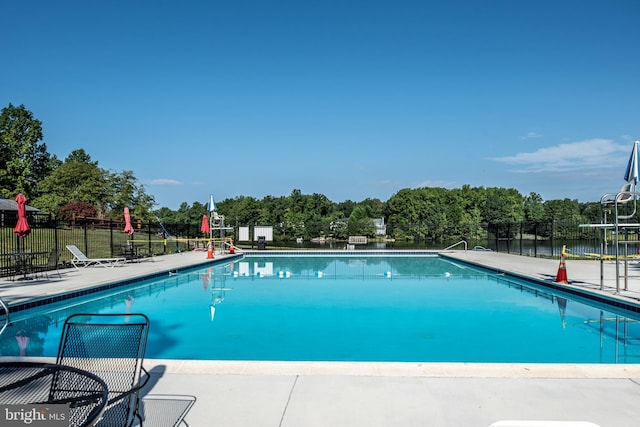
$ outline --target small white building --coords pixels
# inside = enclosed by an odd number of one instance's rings
[[[375,228],[376,228],[376,235],[382,236],[386,236],[387,234],[385,221],[383,216],[382,218],[377,218],[373,219]]]

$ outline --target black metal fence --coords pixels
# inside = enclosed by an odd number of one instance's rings
[[[47,215],[27,213],[32,232],[22,239],[12,231],[17,221],[17,212],[0,212],[0,270],[5,271],[8,267],[10,254],[27,251],[46,254],[57,248],[61,254],[60,263],[71,261],[71,254],[64,247],[73,243],[91,258],[120,256],[119,247],[129,241],[145,248],[145,252],[159,255],[191,250],[196,246],[205,247],[207,237],[200,232],[200,224],[162,224],[158,222],[133,220],[134,234],[130,236],[124,233],[124,221],[89,218],[78,218],[72,221],[56,220]],[[613,236],[607,235],[603,246],[599,229],[580,227],[578,223],[567,221],[547,222],[495,223],[489,224],[443,224],[439,223],[403,225],[387,224],[387,237],[369,238],[369,243],[359,248],[414,249],[442,249],[461,241],[467,242],[468,249],[479,246],[496,251],[538,257],[556,257],[561,253],[562,247],[566,245],[572,255],[583,256],[600,252],[613,253]],[[274,227],[274,240],[266,246],[320,248],[328,246],[335,248],[345,247],[345,242],[331,239],[321,239],[321,243],[308,242],[299,243],[289,235],[278,235],[278,227]],[[637,247],[627,248],[628,253],[635,254],[639,252]],[[226,234],[230,237],[235,237],[237,229]],[[252,245],[248,241],[243,245]]]
[[[464,240],[470,249],[477,245],[494,251],[537,257],[558,257],[565,245],[570,253],[577,256],[588,257],[595,253],[601,253],[601,229],[585,227],[574,221],[550,221],[547,222],[489,223],[479,224],[451,224],[387,225],[387,232],[392,235],[403,236],[384,243],[387,248],[423,247],[429,249],[443,249]],[[609,244],[605,248],[605,253],[613,253],[613,239],[609,231],[608,240]],[[459,245],[455,249],[462,249]]]
[[[32,231],[25,237],[18,237],[13,230],[17,220],[17,212],[0,212],[0,272],[6,272],[10,269],[11,254],[29,252],[46,259],[48,253],[56,249],[60,251],[61,256],[59,260],[61,264],[69,263],[73,255],[64,246],[74,244],[90,258],[100,258],[121,256],[121,248],[128,243],[134,243],[144,248],[145,253],[160,255],[193,249],[194,245],[203,245],[198,236],[199,231],[197,225],[185,224],[162,225],[156,222],[133,221],[134,234],[130,236],[124,232],[124,221],[89,218],[79,218],[72,221],[63,221],[54,219],[49,216],[35,213],[27,213],[27,218]]]

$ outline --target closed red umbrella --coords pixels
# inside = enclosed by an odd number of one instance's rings
[[[134,233],[134,229],[131,224],[130,212],[128,207],[125,207],[124,210],[125,225],[124,232],[130,236]]]
[[[25,237],[29,234],[31,230],[26,217],[26,197],[21,193],[16,196],[18,219],[17,223],[13,231],[20,237]]]
[[[207,215],[205,214],[204,214],[202,219],[201,232],[205,234],[206,234],[210,232],[209,219]]]

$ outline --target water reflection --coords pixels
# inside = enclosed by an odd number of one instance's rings
[[[0,355],[7,356],[42,356],[44,347],[45,338],[49,330],[49,327],[52,320],[50,316],[45,315],[23,320],[25,321],[15,322],[9,326],[0,337]]]
[[[234,262],[217,267],[212,267],[208,268],[206,273],[202,273],[207,276],[206,284],[210,284],[210,321],[214,322],[217,306],[224,302],[226,296],[226,292],[233,290],[226,285],[227,278],[231,277],[234,266]]]
[[[378,256],[368,257],[356,256],[352,257],[348,256],[333,257],[325,256],[316,257],[312,256],[289,257],[285,256],[251,256],[237,262],[232,274],[234,278],[317,278],[350,279],[373,278],[397,278],[401,277],[424,278],[444,277],[451,278],[463,278],[486,277],[483,273],[449,260],[437,257],[430,257],[432,262],[427,263],[410,256],[400,256],[386,257]]]

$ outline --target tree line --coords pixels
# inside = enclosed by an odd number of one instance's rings
[[[478,224],[563,221],[582,223],[599,221],[599,203],[581,203],[573,199],[543,201],[539,194],[522,195],[514,188],[478,187],[465,185],[460,188],[450,189],[435,187],[401,189],[386,201],[370,198],[357,202],[349,200],[335,203],[322,194],[304,194],[296,188],[287,196],[267,196],[261,199],[248,196],[239,196],[218,202],[218,211],[225,216],[228,225],[271,225],[280,238],[310,238],[323,236],[341,239],[351,235],[375,236],[374,218],[384,218],[392,237],[437,236],[445,226],[449,234],[464,236],[473,232],[473,227]],[[147,221],[157,218],[166,223],[198,223],[208,210],[206,202],[182,203],[176,211],[163,206],[154,210],[155,200],[135,176],[133,171],[111,171],[101,168],[83,148],[75,149],[63,161],[49,153],[43,139],[43,126],[24,105],[16,106],[9,104],[0,115],[0,196],[13,199],[19,192],[27,195],[30,205],[59,219],[68,219],[75,217],[121,218],[124,206],[129,207],[133,217]]]
[[[575,231],[576,224],[599,222],[599,203],[581,203],[576,200],[568,199],[543,201],[539,194],[533,193],[523,197],[516,189],[473,187],[465,185],[457,189],[430,187],[400,190],[387,201],[369,198],[360,202],[346,201],[335,203],[322,194],[304,194],[298,189],[294,189],[290,195],[278,197],[269,196],[259,199],[247,196],[239,196],[216,203],[218,211],[225,215],[226,224],[232,226],[271,225],[278,240],[293,240],[297,237],[308,239],[316,237],[328,237],[343,240],[352,235],[376,236],[375,218],[383,218],[387,226],[387,236],[397,239],[410,239],[417,238],[436,241],[445,238],[449,240],[457,238],[466,239],[485,234],[488,224],[528,224],[528,229],[537,229],[539,234],[551,233],[551,228],[536,225],[557,222],[555,232]],[[170,223],[185,223],[198,224],[208,207],[206,202],[195,202],[190,205],[185,202],[175,211],[162,207],[158,212],[159,217]],[[567,226],[572,230],[561,230]]]

